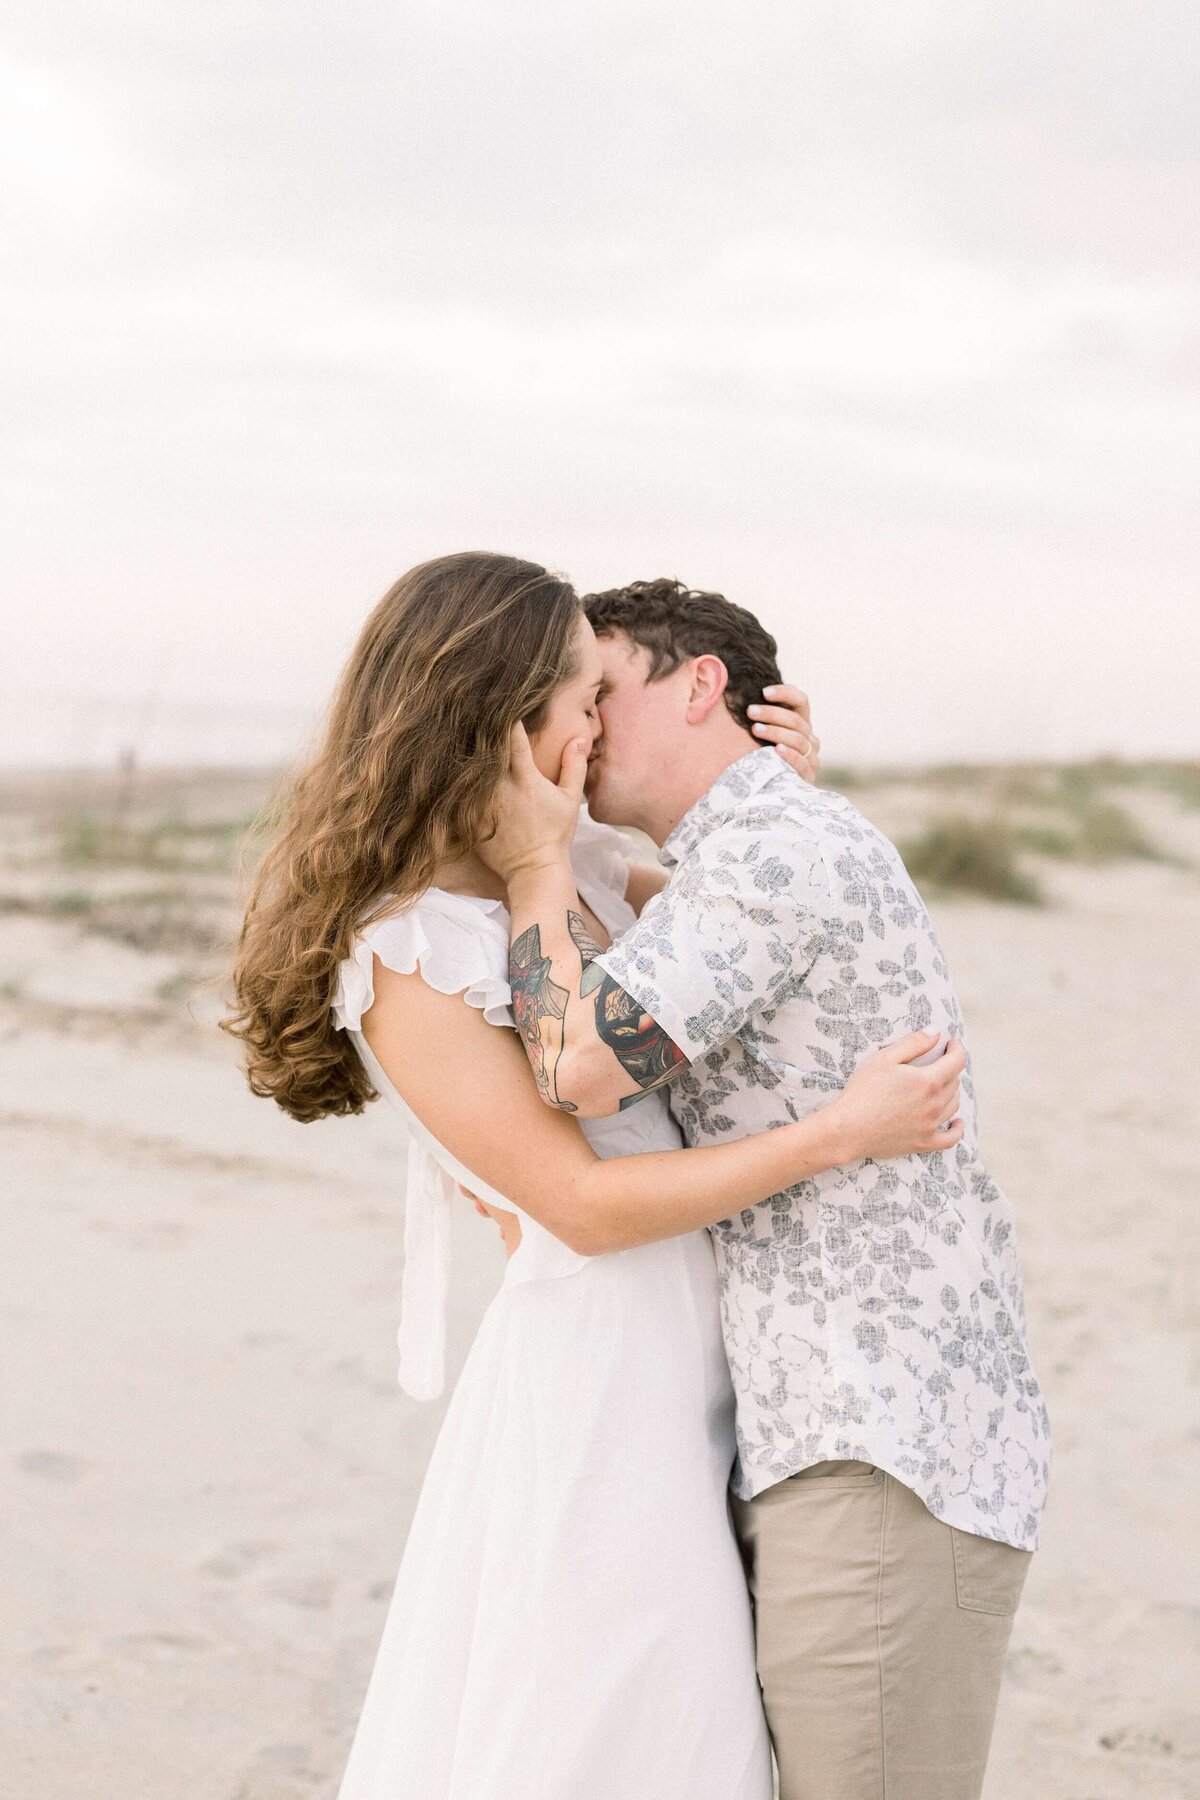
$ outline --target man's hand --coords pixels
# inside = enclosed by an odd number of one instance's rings
[[[576,831],[587,769],[588,744],[584,739],[571,740],[565,749],[558,783],[548,780],[537,768],[525,727],[519,723],[512,732],[509,769],[498,785],[492,807],[494,832],[477,846],[480,859],[508,884],[516,873],[569,859],[570,846]]]
[[[520,1220],[516,1214],[509,1211],[496,1208],[483,1201],[460,1182],[457,1190],[473,1203],[475,1210],[481,1217],[491,1220],[498,1228],[507,1256],[511,1256],[520,1245],[522,1238],[522,1230]]]
[[[752,721],[752,731],[766,744],[772,744],[780,756],[806,780],[815,784],[820,768],[820,743],[812,728],[810,702],[802,691],[788,684],[778,684],[763,689],[765,705],[751,705],[747,710]]]

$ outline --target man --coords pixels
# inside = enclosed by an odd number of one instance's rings
[[[1026,1348],[1021,1282],[1009,1205],[979,1159],[970,1064],[962,1078],[964,1137],[953,1150],[835,1169],[714,1226],[724,1332],[738,1406],[733,1512],[755,1604],[760,1681],[780,1772],[780,1800],[974,1800],[981,1790],[1007,1642],[1037,1534],[1048,1480],[1049,1426]],[[592,815],[641,828],[658,843],[671,879],[623,938],[601,951],[578,913],[566,847],[584,773],[568,755],[558,789],[519,757],[491,859],[509,884],[513,992],[522,994],[527,1048],[550,1068],[543,1097],[591,1117],[615,1111],[664,1082],[689,1145],[712,1143],[798,1117],[825,1103],[874,1048],[926,1027],[963,1039],[960,1009],[926,911],[894,848],[844,797],[814,789],[753,738],[752,697],[779,679],[775,643],[753,616],[718,596],[659,580],[591,597],[585,604],[604,656],[603,734],[586,776]]]

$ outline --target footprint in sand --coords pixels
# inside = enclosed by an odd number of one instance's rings
[[[266,1745],[258,1752],[253,1767],[254,1771],[237,1790],[232,1800],[263,1800],[267,1790],[261,1785],[264,1778],[270,1783],[269,1794],[283,1796],[285,1790],[277,1785],[282,1781],[288,1782],[287,1795],[293,1795],[300,1786],[307,1792],[318,1789],[323,1793],[329,1791],[329,1773],[313,1766],[312,1747],[301,1744],[281,1743]]]
[[[271,1541],[259,1540],[243,1540],[230,1543],[197,1565],[198,1572],[225,1580],[236,1579],[250,1572],[253,1568],[276,1552],[278,1546]]]
[[[88,1466],[84,1460],[66,1453],[49,1450],[32,1450],[24,1453],[18,1458],[18,1465],[24,1473],[63,1483],[72,1483],[82,1478]]]
[[[328,1609],[332,1602],[336,1584],[328,1577],[299,1575],[277,1579],[266,1585],[265,1590],[269,1595],[295,1607],[316,1611]]]
[[[162,1631],[124,1634],[111,1641],[120,1649],[142,1656],[170,1659],[181,1652],[193,1654],[206,1651],[212,1647],[208,1639],[191,1634]]]
[[[1097,1740],[1100,1747],[1108,1751],[1116,1751],[1140,1756],[1151,1755],[1173,1755],[1175,1747],[1173,1740],[1164,1733],[1151,1727],[1128,1725],[1100,1735]]]

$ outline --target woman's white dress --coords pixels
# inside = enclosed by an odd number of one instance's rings
[[[770,1800],[770,1756],[755,1670],[751,1612],[725,1493],[733,1452],[733,1401],[720,1330],[715,1263],[706,1231],[591,1259],[574,1253],[448,1154],[401,1101],[358,1029],[372,998],[373,956],[479,1008],[496,1027],[511,1028],[507,914],[501,903],[429,889],[407,913],[366,927],[341,970],[334,1019],[351,1033],[377,1087],[403,1111],[411,1138],[400,1337],[402,1385],[423,1398],[441,1391],[448,1224],[459,1180],[520,1216],[523,1238],[482,1321],[444,1418],[413,1520],[338,1800]],[[614,935],[631,923],[618,835],[582,816],[574,860],[581,895]],[[604,1157],[680,1146],[664,1095],[653,1094],[614,1118],[581,1123],[590,1143]]]

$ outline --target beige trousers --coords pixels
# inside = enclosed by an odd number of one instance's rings
[[[780,1775],[780,1800],[979,1800],[1008,1642],[1032,1553],[950,1527],[935,1518],[908,1488],[866,1462],[844,1461],[817,1464],[746,1502],[733,1499],[734,1516],[755,1607],[758,1671]]]

